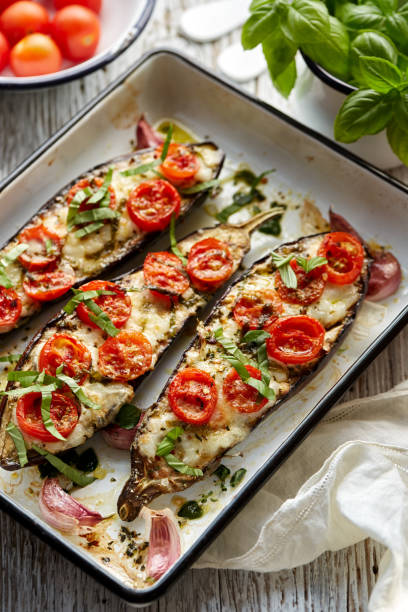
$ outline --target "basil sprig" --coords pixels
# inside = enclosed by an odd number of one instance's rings
[[[19,462],[21,467],[23,467],[28,463],[27,452],[24,439],[22,434],[19,428],[10,421],[6,427],[6,432],[10,435],[14,443],[18,456]]]
[[[6,270],[8,266],[15,262],[22,253],[27,250],[28,246],[27,244],[18,244],[9,251],[3,255],[0,261],[0,285],[8,289],[13,288],[13,283],[7,275]]]
[[[233,203],[216,214],[216,219],[222,223],[226,223],[230,216],[245,206],[252,203],[254,199],[264,200],[265,196],[257,189],[264,177],[273,172],[275,172],[275,169],[270,169],[254,177],[250,186],[250,190],[246,193],[238,192],[233,195]]]
[[[166,136],[160,158],[156,159],[151,162],[147,163],[141,165],[121,172],[120,174],[125,177],[129,176],[133,176],[141,174],[145,174],[150,171],[155,171],[156,168],[164,162],[167,156],[169,148],[173,133],[173,124],[170,124]]]
[[[164,458],[168,465],[178,472],[188,475],[198,477],[203,476],[203,472],[201,469],[192,467],[187,465],[183,462],[175,457],[171,452],[174,450],[176,441],[184,432],[183,428],[176,426],[167,432],[163,439],[156,448],[156,455]]]
[[[32,447],[37,453],[45,457],[45,459],[61,473],[71,480],[76,484],[83,487],[94,482],[95,478],[92,476],[88,476],[84,473],[68,464],[58,457],[50,453],[44,449],[34,444],[33,443]]]
[[[245,49],[251,49],[261,44],[273,84],[283,96],[288,97],[297,79],[295,56],[298,48],[333,75],[358,88],[345,99],[338,113],[334,127],[334,135],[337,141],[351,143],[367,134],[375,134],[386,128],[388,141],[395,154],[408,166],[408,109],[407,105],[408,87],[407,63],[408,49],[408,2],[373,0],[361,0],[357,3],[328,0],[254,0],[250,7],[250,15],[242,30],[242,44]]]
[[[259,394],[271,401],[275,400],[275,393],[273,389],[269,387],[270,377],[269,372],[264,363],[264,356],[262,353],[262,370],[254,361],[250,359],[229,339],[224,336],[222,328],[218,328],[214,333],[216,339],[223,347],[225,351],[225,357],[237,372],[240,377],[244,382],[257,390]],[[261,380],[253,378],[245,367],[247,365],[251,365],[260,369],[261,373]]]
[[[273,251],[272,256],[272,260],[275,266],[278,268],[283,284],[290,289],[296,289],[298,285],[296,274],[290,264],[293,259],[295,259],[298,265],[307,273],[311,272],[314,269],[328,263],[326,258],[318,256],[307,258],[300,256],[295,256],[293,253],[286,256],[281,255]]]
[[[174,213],[171,217],[169,229],[170,237],[171,249],[174,254],[180,259],[184,266],[188,265],[187,264],[187,259],[183,254],[181,251],[178,246],[176,237],[175,232],[175,216]]]
[[[114,295],[114,292],[106,290],[94,290],[84,291],[73,289],[74,297],[64,306],[64,311],[71,315],[81,302],[91,311],[89,317],[100,329],[104,331],[110,336],[116,336],[120,331],[113,323],[109,317],[94,301],[95,298],[101,295]]]

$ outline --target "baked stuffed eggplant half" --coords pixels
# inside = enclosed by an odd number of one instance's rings
[[[208,301],[216,290],[228,281],[237,270],[250,246],[250,234],[260,223],[283,211],[275,209],[256,216],[241,226],[220,225],[196,231],[176,244],[173,222],[171,226],[172,252],[165,251],[149,253],[146,257],[143,266],[113,281],[93,280],[80,287],[58,316],[51,320],[33,339],[12,372],[0,408],[1,419],[0,436],[0,466],[6,469],[15,469],[41,461],[40,451],[56,454],[82,444],[98,430],[112,423],[122,406],[131,400],[136,387],[147,373],[155,368],[157,362],[186,324]],[[18,444],[24,446],[27,456],[21,461]]]
[[[132,521],[142,508],[159,495],[183,490],[214,468],[217,461],[225,452],[243,440],[262,419],[311,379],[333,353],[353,322],[366,293],[369,275],[370,260],[359,240],[344,231],[310,236],[280,247],[273,253],[254,264],[249,271],[228,289],[204,324],[200,324],[197,335],[185,353],[156,403],[146,411],[131,448],[131,475],[118,500],[118,511],[122,520]]]
[[[158,147],[132,153],[103,164],[84,174],[63,189],[44,206],[0,251],[0,335],[20,326],[43,307],[45,303],[59,298],[71,288],[100,275],[129,256],[141,250],[167,228],[172,217],[182,218],[197,204],[201,202],[221,170],[224,156],[217,146],[209,142],[187,145],[179,145],[168,141]]]

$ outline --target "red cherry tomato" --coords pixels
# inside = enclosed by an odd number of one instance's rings
[[[15,3],[16,0],[0,0],[0,14],[8,7],[12,4]]]
[[[0,32],[0,73],[7,64],[9,59],[9,53],[10,47],[8,42],[4,35]]]
[[[127,204],[128,213],[131,219],[142,231],[147,232],[159,231],[165,229],[169,224],[173,214],[177,217],[180,211],[181,199],[179,193],[168,181],[160,179],[141,182],[130,194]]]
[[[216,407],[218,396],[215,380],[206,372],[196,368],[186,368],[174,376],[169,388],[168,395],[170,406],[177,418],[185,422],[196,425],[201,425],[207,423],[210,419]]]
[[[245,329],[254,330],[261,329],[266,323],[276,319],[277,316],[283,312],[283,308],[280,300],[276,292],[272,290],[266,290],[250,295],[242,295],[237,301],[234,307],[233,314],[235,320],[239,326]]]
[[[73,271],[59,269],[49,272],[35,272],[26,277],[23,282],[24,291],[31,299],[43,302],[54,300],[65,294],[74,284],[76,279]]]
[[[101,290],[113,292],[115,295],[100,295],[92,300],[105,312],[112,322],[117,328],[123,327],[129,319],[131,313],[132,307],[131,301],[128,295],[115,283],[108,281],[97,280],[87,283],[81,287],[81,291]],[[77,315],[85,324],[97,329],[100,329],[91,319],[89,315],[92,314],[84,303],[80,303],[77,308]]]
[[[117,336],[108,338],[99,349],[99,370],[102,375],[117,381],[124,381],[133,380],[139,377],[150,369],[152,360],[152,347],[148,339],[141,333],[134,331],[122,331]]]
[[[22,309],[22,303],[16,292],[12,289],[8,289],[0,285],[0,331],[3,331],[13,329],[20,317]]]
[[[360,274],[364,261],[364,248],[358,239],[351,234],[344,232],[334,232],[326,235],[319,250],[319,254],[328,260],[327,268],[328,278],[329,282],[339,285],[349,284],[354,282]]]
[[[54,5],[56,10],[59,10],[73,4],[80,5],[85,7],[95,12],[95,13],[99,13],[101,9],[102,5],[102,0],[54,0]]]
[[[270,338],[267,338],[266,343],[268,355],[272,358],[287,364],[301,364],[306,363],[318,357],[322,349],[325,335],[325,330],[319,321],[309,316],[303,315],[293,316],[282,317],[278,319],[270,325],[265,326],[265,331],[270,332]]]
[[[27,245],[28,249],[19,256],[19,261],[27,270],[32,271],[42,270],[57,262],[61,253],[61,241],[59,236],[47,228],[43,225],[36,225],[38,226],[29,227],[23,230],[18,237],[20,243]]]
[[[57,72],[61,67],[62,59],[60,51],[56,44],[49,36],[39,33],[35,33],[27,36],[18,42],[12,49],[10,55],[10,65],[15,75],[23,77],[37,76]]]
[[[16,414],[18,425],[23,434],[44,442],[55,442],[58,440],[45,428],[41,414],[41,402],[42,398],[41,393],[32,392],[25,395],[18,399],[16,410]],[[67,438],[73,431],[78,422],[80,410],[77,402],[73,399],[59,392],[53,392],[50,410],[51,419],[56,429],[63,437]]]
[[[47,10],[36,2],[23,0],[14,3],[1,13],[0,18],[0,29],[6,37],[12,46],[29,34],[36,33],[48,34],[49,24],[49,16]]]
[[[327,281],[326,265],[318,266],[307,274],[302,267],[298,265],[295,259],[291,259],[290,265],[297,277],[297,289],[288,288],[283,282],[279,270],[275,273],[275,287],[281,299],[285,302],[295,304],[308,305],[317,301],[321,296]]]
[[[243,381],[235,369],[233,367],[224,379],[223,388],[223,394],[225,399],[231,407],[243,413],[250,413],[257,412],[267,404],[268,400],[261,397],[256,389]],[[261,372],[255,367],[249,365],[245,367],[251,377],[261,381]]]
[[[201,291],[211,292],[218,288],[223,282],[229,278],[233,270],[234,261],[229,248],[227,244],[215,238],[208,238],[198,242],[192,246],[188,256],[187,269],[191,281],[194,287]]]
[[[177,256],[171,253],[165,251],[148,254],[144,262],[143,270],[145,284],[151,289],[151,293],[157,298],[166,300],[169,302],[174,301],[189,288],[190,283],[181,261]]]
[[[192,183],[196,173],[200,168],[197,156],[187,147],[181,144],[171,143],[165,160],[160,166],[160,170],[165,177],[175,185],[184,185]],[[158,156],[162,154],[163,144],[155,151]]]
[[[90,189],[95,193],[103,184],[103,179],[99,177],[91,179],[83,178],[71,188],[66,196],[66,204],[69,206],[77,193],[85,189]],[[89,204],[88,201],[91,196],[90,196],[82,201],[78,208],[78,213],[82,213],[100,207],[100,202]],[[116,195],[111,185],[108,189],[110,196],[109,208],[113,210],[116,208]],[[82,225],[88,225],[88,223],[83,223]]]
[[[52,22],[52,30],[53,36],[60,48],[64,57],[75,62],[81,62],[90,58],[94,55],[99,42],[100,34],[100,24],[97,15],[91,10],[80,5],[72,4],[58,11],[55,15]]]
[[[47,375],[55,376],[56,371],[59,366],[64,365],[63,373],[68,376],[75,379],[79,384],[83,384],[89,372],[92,362],[91,354],[85,345],[74,337],[64,333],[60,334],[56,333],[44,345],[39,356],[38,363],[40,371],[45,371]]]

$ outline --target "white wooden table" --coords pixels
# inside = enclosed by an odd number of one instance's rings
[[[205,612],[231,611],[254,612],[259,610],[278,611],[303,610],[343,612],[347,610],[366,610],[368,598],[374,584],[383,548],[375,542],[369,540],[335,553],[326,553],[310,564],[291,570],[268,574],[239,571],[190,570],[164,599],[149,607],[151,611]],[[20,162],[133,62],[146,50],[163,45],[177,47],[213,68],[219,51],[239,38],[238,31],[213,44],[195,45],[178,36],[177,25],[181,10],[194,4],[198,0],[159,0],[153,18],[139,41],[109,67],[83,79],[48,91],[26,94],[0,93],[0,178],[4,177]],[[126,610],[127,606],[116,597],[17,524],[14,520],[0,512],[0,612],[23,611],[61,612],[76,611],[114,612]],[[408,329],[405,329],[387,348],[349,390],[346,399],[383,392],[408,377]],[[249,92],[274,101],[268,77],[264,76],[246,85]],[[408,183],[408,168],[400,168],[392,173]]]

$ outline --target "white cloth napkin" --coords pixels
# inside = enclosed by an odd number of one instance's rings
[[[195,567],[231,568],[268,572],[291,568],[310,562],[327,550],[335,551],[370,537],[384,544],[388,549],[380,563],[377,583],[370,597],[370,610],[377,612],[397,612],[408,611],[408,380],[388,392],[373,397],[351,401],[335,407],[199,560]]]

